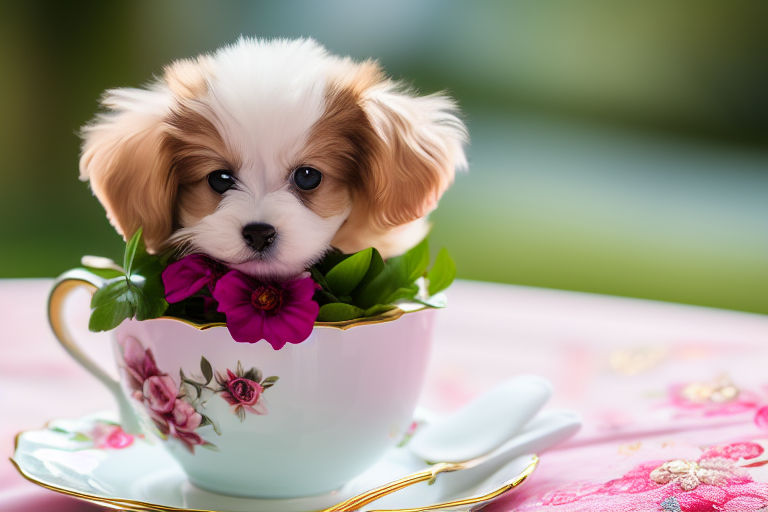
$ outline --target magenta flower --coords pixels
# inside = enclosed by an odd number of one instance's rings
[[[162,275],[166,298],[169,303],[179,302],[193,295],[203,288],[207,286],[212,293],[218,280],[226,271],[226,267],[219,263],[203,255],[197,254],[191,254],[167,266]]]
[[[319,311],[319,305],[312,298],[317,287],[316,283],[308,276],[277,284],[263,283],[238,271],[232,270],[223,276],[218,282],[213,292],[213,297],[219,302],[218,311],[225,314],[227,326],[233,338],[238,342],[254,343],[264,339],[277,351],[287,343],[296,344],[308,339]]]

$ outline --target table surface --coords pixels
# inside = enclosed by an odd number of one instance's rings
[[[486,509],[492,511],[691,511],[726,510],[742,512],[764,510],[768,502],[768,317],[665,303],[505,285],[459,281],[449,291],[450,307],[438,313],[433,354],[422,399],[423,406],[441,412],[451,411],[498,382],[516,374],[531,373],[544,376],[554,384],[553,406],[578,410],[586,420],[583,430],[568,443],[542,454],[540,467],[519,491]],[[0,280],[0,345],[4,354],[0,361],[0,449],[7,458],[12,454],[13,438],[19,431],[38,428],[50,419],[77,417],[113,406],[107,392],[68,357],[52,337],[45,318],[45,300],[52,281],[46,279]],[[45,510],[102,510],[40,488],[20,478],[8,462],[0,464],[0,510],[7,512]],[[89,342],[104,360],[110,358],[102,335],[91,335]],[[87,317],[85,296],[71,314]]]

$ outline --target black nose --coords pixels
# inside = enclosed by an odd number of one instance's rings
[[[273,226],[265,223],[251,223],[243,227],[242,231],[242,235],[248,245],[256,251],[262,251],[270,245],[274,240],[276,236],[276,231]]]

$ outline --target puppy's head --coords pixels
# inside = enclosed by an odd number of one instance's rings
[[[143,226],[146,244],[153,252],[173,247],[182,252],[201,252],[252,275],[284,278],[302,271],[333,245],[350,252],[374,245],[386,254],[405,249],[424,233],[418,222],[436,206],[439,197],[452,181],[456,168],[464,165],[465,128],[456,116],[454,102],[442,95],[417,97],[384,76],[377,64],[333,57],[312,40],[268,41],[241,39],[236,44],[193,60],[179,60],[165,68],[163,76],[146,88],[108,90],[101,103],[107,109],[83,129],[83,147],[80,165],[81,179],[88,180],[116,229],[126,238]]]

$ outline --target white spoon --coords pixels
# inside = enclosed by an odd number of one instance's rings
[[[550,383],[541,377],[530,375],[521,375],[506,381],[486,392],[456,412],[422,428],[415,434],[408,445],[409,450],[424,460],[430,462],[442,461],[447,462],[465,461],[490,452],[513,436],[532,418],[550,398],[552,391]]]
[[[520,443],[508,446],[504,443],[518,433],[540,409],[551,395],[551,387],[546,380],[535,376],[520,376],[505,382],[481,396],[457,412],[420,430],[408,444],[409,449],[422,460],[429,462],[443,461],[426,469],[376,488],[344,501],[326,510],[326,512],[353,510],[393,492],[423,481],[434,482],[436,475],[443,472],[453,472],[481,466],[487,470],[475,470],[472,481],[476,482],[531,446],[541,437],[548,442],[554,437],[564,436],[562,420],[552,427],[552,419],[533,425],[531,433]],[[503,444],[503,451],[497,453],[493,450]],[[576,430],[565,429],[569,437]],[[487,458],[491,466],[483,466]]]
[[[433,504],[453,499],[457,496],[468,495],[486,495],[492,489],[502,488],[501,481],[514,480],[520,472],[512,461],[517,461],[517,465],[530,460],[531,456],[523,454],[539,453],[573,436],[581,426],[581,419],[573,411],[543,411],[532,420],[516,435],[490,453],[463,463],[461,468],[451,471],[445,471],[429,485],[423,483],[405,488],[381,498],[375,505],[375,509],[388,508],[408,508],[420,504]]]

